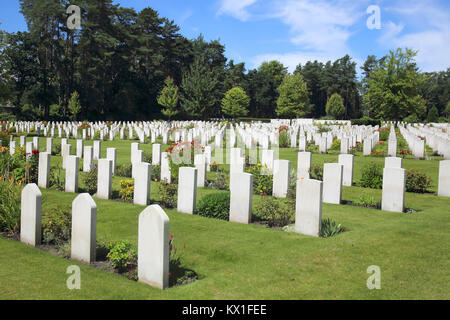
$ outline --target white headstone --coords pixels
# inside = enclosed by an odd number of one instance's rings
[[[49,152],[40,152],[39,155],[38,176],[38,186],[41,188],[48,188],[49,181],[50,163],[50,156],[51,156]]]
[[[342,164],[336,163],[325,163],[323,173],[323,202],[327,203],[336,204],[340,204],[341,200],[342,190],[343,168]]]
[[[194,213],[196,201],[197,177],[197,169],[190,167],[179,167],[178,184],[177,209],[177,211],[190,214]]]
[[[96,226],[97,208],[95,203],[91,196],[88,193],[84,193],[77,196],[72,203],[72,223],[71,246],[71,257],[72,259],[86,263],[90,263],[96,260]]]
[[[139,214],[138,239],[138,281],[161,289],[168,288],[169,260],[170,250],[169,246],[170,226],[169,218],[159,205],[151,205]]]
[[[450,197],[450,160],[441,160],[439,163],[439,173],[438,192],[438,196],[443,196]]]
[[[251,222],[252,206],[253,175],[248,173],[242,173],[237,172],[231,173],[234,181],[239,181],[239,183],[234,183],[231,189],[230,196],[230,208],[229,221],[247,224]]]
[[[295,232],[307,235],[318,237],[320,233],[322,210],[322,203],[323,185],[322,181],[310,179],[297,179],[296,194],[296,207],[295,228]]]
[[[76,156],[67,156],[66,166],[65,185],[65,192],[69,192],[76,193],[78,192],[78,180],[79,162],[79,158]]]
[[[35,184],[29,184],[25,186],[21,193],[21,208],[20,231],[20,241],[29,245],[34,246],[41,244],[41,228],[42,206],[42,195],[37,185]]]
[[[343,186],[352,186],[353,177],[353,173],[354,157],[352,154],[340,154],[338,160],[339,158],[338,163],[343,165],[343,178],[342,182]]]
[[[286,197],[289,185],[290,167],[290,162],[287,160],[274,160],[273,185],[273,197],[279,197],[284,198]]]
[[[98,173],[97,192],[96,197],[100,199],[110,199],[112,190],[112,161],[109,159],[98,159]]]
[[[140,163],[134,163],[135,167],[134,188],[134,192],[133,203],[140,205],[148,205],[149,203],[150,192],[151,184],[151,165],[148,163],[142,162]]]
[[[404,210],[405,189],[406,179],[406,170],[401,168],[393,168],[385,167],[383,171],[382,203],[382,210],[386,211],[397,212],[403,212]]]

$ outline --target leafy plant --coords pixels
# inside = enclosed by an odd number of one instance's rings
[[[261,162],[256,165],[251,165],[246,168],[246,172],[253,174],[253,193],[261,195],[272,195],[273,181],[273,176],[270,171],[266,166],[261,165]]]
[[[43,242],[49,244],[53,244],[60,245],[66,241],[70,240],[72,216],[70,208],[65,208],[57,207],[43,215],[42,220],[42,228]]]
[[[131,178],[132,174],[132,165],[130,164],[120,164],[122,165],[118,165],[115,170],[115,175],[118,176],[123,177],[127,177]]]
[[[270,197],[264,197],[255,207],[253,211],[254,216],[261,220],[266,221],[270,227],[282,227],[294,221],[295,214],[293,208],[286,203],[280,201],[280,200]]]
[[[159,183],[159,187],[160,201],[161,205],[166,208],[173,208],[177,206],[177,199],[178,185],[173,183],[171,184],[167,183],[163,181]]]
[[[60,164],[55,165],[57,166],[52,166],[50,170],[49,177],[49,184],[51,189],[60,190],[60,191],[64,190],[65,186],[65,176],[61,167]]]
[[[86,191],[91,194],[91,195],[96,193],[97,189],[98,179],[98,169],[97,164],[94,164],[89,172],[82,174],[81,178],[85,186]]]
[[[120,183],[120,189],[119,193],[120,197],[123,201],[127,201],[129,202],[133,200],[134,194],[134,180],[128,179],[124,180],[121,180]]]
[[[15,234],[19,232],[20,228],[21,204],[21,193],[23,186],[21,181],[15,181],[14,178],[10,178],[10,180],[6,181],[0,178],[0,230],[11,234]]]
[[[346,230],[340,225],[342,224],[338,224],[334,221],[328,218],[329,219],[322,219],[321,224],[320,232],[319,236],[323,238],[326,238],[334,236]]]
[[[377,207],[378,203],[373,196],[372,196],[364,191],[360,193],[359,200],[355,201],[355,204],[365,207]]]
[[[230,201],[230,197],[229,193],[213,193],[207,195],[200,199],[200,200],[196,207],[195,213],[202,216],[219,219],[225,220],[229,220]]]
[[[408,192],[421,193],[426,193],[431,186],[432,180],[430,177],[423,173],[417,170],[413,169],[409,170],[407,170],[406,185],[406,191]]]
[[[228,190],[229,188],[229,174],[225,173],[227,172],[218,171],[220,172],[216,172],[216,179],[210,182],[208,186],[211,188],[212,188],[220,190]]]
[[[323,179],[323,166],[318,164],[312,164],[309,169],[310,179],[313,179],[322,181]]]
[[[129,241],[121,240],[122,241],[112,242],[107,245],[109,251],[107,255],[107,259],[111,262],[112,266],[122,272],[130,266],[136,265],[137,261],[137,253],[135,249],[134,249]]]
[[[360,186],[363,187],[376,189],[380,189],[382,188],[383,176],[383,167],[379,164],[372,163],[367,165],[362,169],[362,174],[360,182]]]

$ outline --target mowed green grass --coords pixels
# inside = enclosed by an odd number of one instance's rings
[[[184,266],[197,272],[203,279],[187,285],[160,290],[81,264],[57,257],[15,241],[0,238],[0,299],[7,299],[450,299],[450,293],[450,218],[450,199],[430,194],[406,194],[406,206],[417,211],[413,214],[387,212],[345,205],[323,205],[323,218],[331,218],[349,230],[328,240],[279,231],[253,225],[244,225],[179,213],[174,210],[165,210],[170,218],[170,231],[175,237],[175,246],[180,247],[187,243],[183,261]],[[98,208],[97,223],[97,236],[99,240],[128,240],[137,246],[138,215],[145,207],[120,202],[95,199]],[[44,211],[56,204],[69,206],[77,195],[50,190],[42,190]],[[417,168],[433,177],[433,189],[437,187],[438,161],[404,160],[404,168]],[[117,147],[119,163],[129,162],[131,141],[106,141],[101,143],[103,157],[107,147]],[[66,268],[74,264],[81,266],[81,290],[68,290]],[[343,187],[343,200],[357,200],[363,189],[381,202],[381,191],[356,187]],[[381,290],[369,290],[366,285],[368,277],[367,268],[372,265],[381,267]],[[358,180],[363,166],[372,161],[383,163],[383,158],[356,157],[354,182]],[[281,149],[279,158],[291,160],[291,168],[296,168],[297,152],[293,149]],[[313,154],[313,163],[336,162],[338,156]],[[151,199],[158,202],[158,183],[152,182]],[[208,193],[220,191],[200,187],[198,199]],[[142,151],[151,152],[151,145],[141,145]],[[119,177],[114,178],[114,188],[118,188]],[[254,196],[255,204],[261,197]],[[61,161],[55,155],[52,161]],[[41,141],[41,149],[45,147],[45,142]]]

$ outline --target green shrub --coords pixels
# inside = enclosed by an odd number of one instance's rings
[[[14,178],[9,181],[0,180],[0,230],[12,234],[16,234],[20,231],[21,201],[21,193],[23,186],[21,182],[14,181]]]
[[[150,163],[152,163],[152,157],[151,153],[143,152],[142,161],[148,163],[152,164]]]
[[[175,208],[177,205],[177,199],[178,185],[173,183],[171,184],[167,183],[163,181],[159,183],[159,187],[160,201],[161,205],[166,208]]]
[[[358,201],[355,201],[355,204],[365,207],[377,207],[378,203],[373,196],[372,196],[364,191],[360,194]]]
[[[259,162],[258,165],[250,165],[245,171],[253,175],[253,193],[261,195],[272,195],[273,181],[273,176],[270,171],[266,166],[262,166]]]
[[[326,126],[320,124],[318,127],[318,133],[323,133],[328,132],[332,130],[330,127]]]
[[[284,130],[280,132],[279,137],[279,147],[284,148],[285,148],[289,147],[290,143],[290,139],[288,134],[286,130]]]
[[[96,193],[97,192],[98,176],[98,168],[96,164],[94,164],[89,172],[85,173],[81,175],[81,178],[85,186],[85,190],[92,195]]]
[[[309,169],[310,179],[313,179],[322,181],[323,179],[323,165],[316,164],[312,164]]]
[[[288,189],[286,197],[289,199],[294,200],[296,199],[296,185],[297,177],[296,173],[294,169],[291,169],[289,178],[289,182]]]
[[[319,236],[323,238],[326,238],[331,237],[340,233],[344,231],[345,229],[340,225],[342,224],[336,224],[336,222],[330,219],[322,219],[321,224],[320,232]]]
[[[381,127],[383,128],[378,129],[379,135],[379,141],[388,141],[390,132],[390,129],[386,127]]]
[[[71,230],[71,224],[72,216],[70,208],[64,208],[58,207],[43,215],[42,220],[42,228],[43,242],[49,244],[53,244],[60,245],[66,241],[70,240]]]
[[[367,125],[376,126],[380,126],[381,125],[381,121],[376,119],[374,119],[367,117],[363,117],[359,119],[351,119],[351,124],[354,125],[362,125],[369,126]]]
[[[112,242],[106,246],[109,251],[107,255],[107,259],[111,262],[112,266],[122,272],[129,266],[136,265],[137,261],[137,255],[136,250],[132,247],[129,241],[120,240],[122,241]]]
[[[120,183],[120,189],[119,194],[121,199],[128,202],[132,201],[134,196],[134,180],[130,179],[125,179],[127,180],[121,180]]]
[[[229,193],[212,193],[214,194],[209,194],[200,199],[200,200],[196,207],[195,213],[202,216],[219,219],[225,220],[229,220],[230,201],[230,197]]]
[[[208,187],[220,190],[229,190],[229,174],[219,171],[220,172],[216,172],[216,179],[212,181],[209,183]]]
[[[131,178],[132,174],[132,165],[130,164],[120,164],[122,165],[118,165],[115,170],[115,174],[116,176],[125,177]]]
[[[329,151],[339,151],[340,153],[341,141],[342,140],[335,138],[332,143],[331,147],[330,147]]]
[[[55,155],[61,155],[61,143],[54,143],[52,146],[52,154]]]
[[[289,205],[277,199],[270,197],[264,197],[255,207],[253,211],[253,215],[257,218],[268,223],[269,227],[282,227],[294,221],[295,213]]]
[[[383,169],[382,165],[373,163],[366,165],[362,170],[362,174],[360,182],[360,186],[363,187],[367,188],[380,189],[382,188],[383,176]]]
[[[151,177],[153,181],[158,182],[160,181],[161,167],[160,165],[152,165],[151,170]]]
[[[432,181],[430,177],[423,173],[417,170],[413,169],[411,170],[407,170],[406,185],[406,191],[408,192],[421,193],[426,193],[431,186]]]
[[[51,189],[59,190],[60,191],[64,190],[65,186],[65,175],[59,163],[58,165],[54,166],[51,167],[49,175],[49,185]]]

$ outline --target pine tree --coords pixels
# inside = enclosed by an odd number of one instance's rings
[[[72,95],[69,101],[68,106],[68,110],[70,111],[71,117],[74,120],[76,120],[77,116],[81,111],[82,109],[79,99],[79,95],[77,91],[75,91]]]
[[[174,83],[173,79],[171,77],[167,77],[165,81],[165,85],[160,94],[158,98],[158,103],[166,109],[161,110],[162,114],[168,117],[170,122],[171,118],[179,113],[179,109],[178,111],[177,108],[179,98],[178,91],[178,87]]]
[[[345,112],[345,108],[342,97],[337,93],[334,93],[329,99],[326,105],[326,110],[327,114],[335,118],[336,119],[340,119],[344,116]]]

